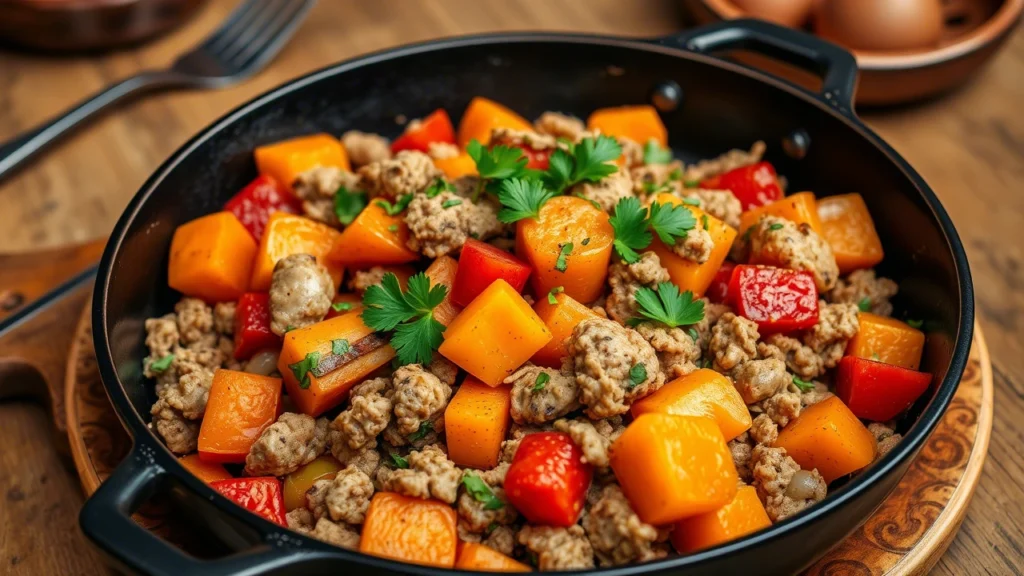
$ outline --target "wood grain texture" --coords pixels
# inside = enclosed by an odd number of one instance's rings
[[[192,134],[239,103],[286,80],[347,57],[400,44],[456,34],[529,29],[600,32],[632,36],[656,36],[683,26],[679,3],[673,0],[450,0],[386,2],[321,1],[295,39],[266,71],[245,84],[218,92],[161,94],[100,120],[0,187],[0,252],[25,251],[92,239],[107,234],[125,204],[148,175]],[[934,569],[936,575],[1024,573],[1024,464],[1019,447],[1024,440],[1024,342],[1016,337],[1024,326],[1024,196],[1024,117],[1024,33],[1017,31],[1004,49],[972,84],[942,99],[907,108],[863,113],[863,118],[916,167],[944,201],[966,245],[974,276],[980,322],[988,337],[994,366],[996,416],[989,460],[960,533]],[[30,530],[4,528],[0,535],[0,574],[93,574],[100,566],[73,529],[74,511],[81,502],[75,480],[47,448],[51,425],[27,404],[0,405],[4,434],[0,434],[0,498],[16,484],[24,497],[16,507],[4,501],[0,511],[4,527],[39,526]],[[235,3],[215,0],[188,26],[144,47],[103,56],[58,58],[0,52],[0,139],[5,139],[55,114],[88,93],[141,69],[164,65],[216,26]],[[59,522],[28,524],[50,506],[58,510]]]

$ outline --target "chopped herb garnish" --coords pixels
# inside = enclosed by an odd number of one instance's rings
[[[812,382],[806,381],[794,375],[792,379],[793,384],[797,386],[802,392],[809,392],[815,390],[815,384]]]
[[[669,181],[677,181],[682,179],[683,175],[681,168],[676,168],[669,173],[668,178]]]
[[[650,227],[664,244],[671,246],[675,243],[677,238],[685,237],[688,231],[694,228],[696,224],[696,220],[692,211],[684,206],[673,204],[660,204],[656,202],[650,205]]]
[[[646,380],[648,376],[647,370],[644,364],[638,363],[632,366],[629,371],[629,376],[631,384],[628,388],[633,388]]]
[[[331,305],[333,310],[337,312],[341,312],[350,311],[353,307],[351,303],[347,302],[336,302]]]
[[[438,177],[430,186],[428,186],[424,192],[427,197],[431,198],[435,197],[441,193],[446,191],[449,192],[455,192],[455,186],[443,178]]]
[[[699,333],[696,329],[691,327],[688,331],[688,334],[694,342],[696,342],[700,339]]]
[[[564,292],[564,286],[558,286],[551,289],[547,296],[548,301],[551,305],[555,305],[558,303],[556,295]]]
[[[769,230],[774,231],[782,229],[784,225],[780,223],[774,223],[769,226]]]
[[[906,322],[909,326],[916,329],[920,329],[923,325],[923,320],[909,319]]]
[[[433,423],[428,420],[422,422],[416,432],[408,436],[408,440],[415,442],[421,440],[427,436],[434,428]]]
[[[399,228],[397,224],[392,224],[387,227],[388,232],[397,233]]]
[[[648,182],[644,182],[642,187],[645,194],[650,195],[662,192],[671,192],[673,187],[667,182],[659,183],[652,181]]]
[[[702,204],[700,198],[694,197],[687,197],[682,199],[682,202],[685,204],[698,207]]]
[[[684,182],[684,187],[687,188],[695,188],[699,187],[701,181],[697,180],[687,180],[685,181]]]
[[[286,325],[285,332],[286,333],[290,332],[296,329],[298,327],[291,325]]]
[[[586,237],[581,241],[581,245],[586,246],[590,243],[590,237]]]
[[[332,353],[336,355],[343,355],[348,353],[351,349],[349,341],[346,339],[337,339],[332,341]]]
[[[315,351],[307,353],[303,360],[289,365],[289,367],[299,384],[300,388],[305,389],[309,388],[310,384],[309,374],[314,370],[319,363],[320,359],[320,352]]]
[[[526,168],[528,161],[521,149],[500,145],[493,146],[489,149],[485,147],[478,141],[474,139],[466,147],[467,152],[475,162],[480,180],[479,184],[473,195],[473,199],[475,202],[484,189],[495,191],[487,186],[490,182],[510,178],[521,178],[537,173]]]
[[[531,391],[538,391],[543,390],[546,384],[550,381],[550,377],[548,373],[544,372],[540,372],[537,376],[534,386],[531,389]]]
[[[161,373],[167,370],[171,365],[175,357],[175,354],[169,354],[157,360],[150,361],[149,370],[155,373]]]
[[[876,361],[880,361],[880,357],[878,353],[876,352],[872,352],[871,357],[871,359]]]
[[[516,178],[501,180],[498,189],[498,198],[502,206],[498,214],[498,219],[504,223],[510,223],[529,218],[538,218],[540,209],[554,194],[539,181]]]
[[[661,147],[657,140],[651,138],[645,145],[643,151],[643,160],[645,164],[668,164],[673,160],[672,151]]]
[[[487,526],[486,530],[489,535],[491,533],[500,526],[498,523],[493,521]]]
[[[461,483],[465,486],[467,493],[479,502],[484,503],[484,510],[497,510],[504,507],[502,500],[496,497],[490,487],[481,479],[476,475],[471,472],[466,472],[463,476]]]
[[[652,236],[647,229],[648,223],[646,212],[642,207],[638,198],[634,197],[627,197],[618,201],[613,214],[609,220],[615,233],[615,239],[613,243],[616,251],[626,263],[636,263],[639,259],[638,251],[650,245]]]
[[[399,197],[393,204],[387,200],[379,199],[374,202],[383,209],[390,216],[396,216],[405,210],[413,198],[413,194],[406,194]]]
[[[707,214],[702,214],[701,217],[702,226],[705,231],[709,231],[709,219]]]
[[[456,206],[460,205],[464,202],[460,199],[450,199],[442,203],[442,208],[447,209]]]
[[[334,212],[339,222],[344,225],[350,224],[368,204],[367,194],[364,192],[352,192],[343,186],[336,191],[334,198]]]
[[[395,349],[398,359],[404,364],[418,363],[425,364],[429,363],[434,352],[441,343],[445,326],[434,318],[433,311],[447,296],[447,287],[439,284],[430,287],[430,279],[421,272],[409,278],[407,290],[403,293],[395,273],[386,273],[380,284],[368,287],[363,296],[364,309],[361,315],[367,326],[377,331],[395,331],[390,343]]]
[[[700,322],[704,317],[704,300],[694,300],[692,291],[686,291],[680,294],[678,287],[670,282],[660,282],[657,287],[657,291],[648,287],[640,287],[634,295],[638,306],[638,311],[642,318],[632,318],[627,323],[634,326],[646,320],[653,320],[671,327],[694,324]]]
[[[869,297],[864,297],[859,301],[857,305],[859,310],[863,312],[867,312],[871,310],[872,302]]]
[[[407,459],[399,454],[394,452],[391,452],[390,456],[396,468],[404,469],[408,469],[409,465]]]
[[[712,362],[710,358],[704,357],[701,362],[701,367],[704,368],[711,368],[712,366]]]
[[[565,272],[567,268],[567,258],[574,248],[573,243],[569,242],[562,245],[560,248],[559,254],[556,260],[555,269],[560,272]]]
[[[741,241],[744,242],[749,242],[754,229],[754,227],[750,225],[745,231],[741,237]]]
[[[613,138],[602,134],[594,138],[584,138],[569,150],[557,149],[550,156],[548,170],[543,174],[543,179],[548,188],[556,193],[560,193],[571,186],[584,181],[596,182],[609,175],[619,171],[616,165],[608,163],[621,156],[621,145]]]

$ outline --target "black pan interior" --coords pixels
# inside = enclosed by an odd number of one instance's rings
[[[152,386],[142,377],[141,360],[145,356],[143,320],[168,312],[179,297],[166,286],[167,250],[176,225],[222,208],[223,203],[256,175],[251,150],[259,145],[298,135],[321,131],[338,134],[352,128],[395,136],[403,129],[396,117],[416,118],[442,106],[457,120],[468,101],[477,94],[498,100],[530,119],[549,109],[585,116],[598,107],[650,102],[651,92],[664,81],[676,82],[683,92],[679,108],[663,115],[673,149],[685,160],[710,157],[734,147],[745,148],[758,139],[768,143],[767,159],[789,180],[789,191],[810,190],[819,195],[860,192],[870,207],[887,253],[880,273],[898,280],[901,289],[896,309],[908,317],[927,319],[931,334],[923,370],[932,371],[940,384],[951,364],[962,323],[972,304],[963,301],[955,253],[936,215],[906,171],[853,120],[830,113],[825,103],[735,72],[710,59],[638,43],[592,38],[517,36],[497,41],[484,39],[455,41],[441,49],[411,48],[400,58],[384,55],[367,59],[370,65],[342,66],[322,72],[236,111],[169,161],[135,198],[122,219],[103,263],[109,277],[100,279],[99,291],[106,304],[101,318],[107,342],[98,333],[97,350],[108,344],[115,373],[134,411],[148,422]],[[811,140],[804,157],[796,160],[783,153],[781,141],[799,129]],[[136,433],[144,433],[136,415],[122,414]],[[933,398],[924,398],[914,408],[908,423],[924,410]],[[867,515],[864,507],[848,518]],[[804,545],[815,546],[813,537]]]

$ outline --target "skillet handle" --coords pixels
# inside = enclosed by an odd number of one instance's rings
[[[315,551],[298,547],[289,547],[287,542],[275,541],[268,532],[261,534],[263,543],[249,550],[213,560],[205,560],[188,555],[136,523],[131,517],[132,513],[156,493],[166,488],[171,475],[155,460],[155,449],[137,440],[131,452],[84,505],[79,516],[80,528],[99,548],[128,572],[158,576],[208,576],[228,574],[243,576],[274,574],[287,565],[291,566],[315,559]]]
[[[853,115],[853,105],[858,73],[857,63],[853,55],[841,47],[810,34],[756,19],[735,19],[723,21],[689,30],[657,40],[661,44],[679,47],[702,54],[741,49],[749,50],[798,67],[818,75],[823,80],[820,94],[827,103],[846,115]]]

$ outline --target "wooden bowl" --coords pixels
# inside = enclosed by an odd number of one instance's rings
[[[140,42],[167,31],[189,19],[207,0],[0,0],[0,42],[26,48],[56,52],[104,50]]]
[[[936,48],[914,52],[891,52],[851,50],[856,58],[861,71],[856,98],[858,105],[884,105],[910,102],[942,93],[965,83],[984,66],[1016,26],[1024,9],[1024,0],[944,0],[945,24],[942,40]],[[728,0],[683,0],[685,6],[697,22],[702,24],[720,20],[744,17],[744,13]],[[807,74],[799,74],[757,61],[751,63],[775,73],[780,73],[801,84],[813,84],[813,80]]]

